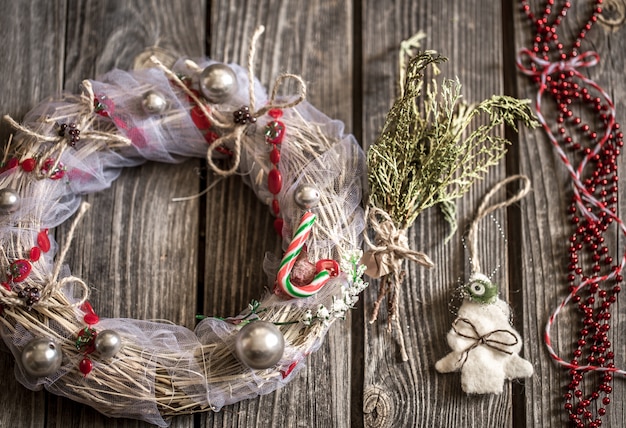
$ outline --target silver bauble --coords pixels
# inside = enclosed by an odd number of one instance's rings
[[[145,112],[149,114],[161,114],[167,109],[168,105],[167,101],[163,94],[155,90],[151,90],[144,93],[142,101],[142,106]]]
[[[0,189],[0,211],[6,213],[10,213],[14,212],[18,209],[19,205],[20,198],[18,194],[15,190],[9,188]]]
[[[314,207],[319,203],[320,197],[320,193],[316,186],[309,184],[302,184],[295,190],[294,195],[294,200],[296,204],[302,209],[306,210],[310,209]]]
[[[274,324],[263,321],[253,321],[242,328],[237,335],[235,345],[236,354],[242,363],[253,369],[266,369],[272,367],[282,358],[284,351],[284,339],[282,334]]]
[[[96,350],[102,358],[110,358],[115,356],[120,350],[122,345],[122,341],[120,335],[116,331],[112,330],[103,330],[97,333],[95,340],[95,348]]]
[[[219,104],[225,101],[237,90],[238,86],[237,77],[233,70],[228,65],[218,63],[207,66],[201,73],[200,78],[200,89],[205,98],[210,102],[215,104]]]
[[[31,341],[22,349],[21,360],[22,366],[28,375],[32,377],[46,377],[51,375],[58,371],[62,363],[62,353],[60,348],[53,340],[45,338],[38,338]]]

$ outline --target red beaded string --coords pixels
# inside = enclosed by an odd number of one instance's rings
[[[280,216],[280,209],[279,202],[277,198],[282,188],[282,175],[278,168],[279,161],[281,156],[278,147],[281,144],[285,134],[285,126],[283,122],[279,120],[283,114],[282,110],[276,108],[269,110],[268,114],[273,118],[265,127],[265,140],[267,144],[271,146],[269,158],[273,168],[268,172],[268,189],[273,197],[271,204],[271,211],[276,217],[274,223],[274,227],[277,233],[282,236],[282,232],[284,221]]]
[[[608,335],[611,317],[610,307],[617,301],[623,279],[621,272],[626,265],[626,253],[617,261],[610,253],[605,238],[615,233],[608,228],[614,223],[626,236],[626,227],[617,214],[618,177],[617,172],[617,157],[623,144],[623,136],[619,124],[615,122],[615,109],[610,97],[599,85],[584,76],[578,69],[595,65],[600,57],[594,52],[578,53],[582,42],[602,11],[602,0],[595,0],[590,18],[582,27],[568,51],[560,41],[557,30],[572,4],[567,0],[557,7],[554,0],[548,0],[540,16],[533,13],[527,0],[521,0],[522,10],[535,26],[535,34],[532,49],[521,49],[518,59],[518,68],[539,85],[535,105],[539,119],[571,177],[573,185],[572,201],[567,211],[574,229],[569,239],[569,260],[567,278],[569,294],[554,311],[546,326],[545,341],[551,356],[555,361],[569,369],[570,380],[566,388],[564,407],[573,426],[580,427],[598,427],[609,403],[613,374],[626,374],[614,366],[614,353]],[[570,302],[574,303],[583,317],[570,361],[563,360],[552,347],[550,329],[560,311]],[[555,132],[542,113],[542,107],[548,97],[557,108]],[[594,118],[589,122],[581,116]]]

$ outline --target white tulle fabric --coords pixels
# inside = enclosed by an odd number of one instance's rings
[[[182,326],[131,319],[103,319],[94,327],[98,330],[111,329],[120,333],[124,343],[122,351],[110,361],[93,357],[94,369],[86,378],[77,369],[84,354],[71,348],[77,331],[84,326],[82,310],[57,305],[49,299],[47,309],[36,305],[31,309],[32,323],[16,323],[13,315],[28,309],[5,304],[1,335],[16,357],[16,376],[20,383],[33,390],[43,387],[56,394],[89,404],[106,415],[141,419],[159,426],[167,426],[167,415],[186,413],[179,402],[176,409],[168,407],[167,394],[188,397],[187,412],[208,409],[219,410],[222,406],[272,391],[288,381],[301,369],[308,354],[318,349],[331,321],[310,326],[307,335],[293,333],[304,328],[302,324],[280,326],[286,337],[298,337],[297,342],[288,343],[284,356],[276,368],[256,372],[236,362],[232,354],[237,330],[236,321],[208,318],[199,323],[194,332]],[[167,78],[161,70],[153,68],[131,72],[115,70],[90,83],[94,97],[107,106],[108,118],[94,111],[92,94],[71,95],[39,105],[26,115],[21,124],[31,132],[17,132],[12,143],[22,160],[45,152],[54,154],[58,131],[54,124],[75,122],[81,126],[81,141],[74,147],[60,151],[60,161],[67,172],[62,179],[39,178],[16,167],[0,174],[0,188],[13,188],[20,194],[21,202],[18,211],[0,217],[0,242],[7,260],[22,258],[36,242],[37,233],[44,228],[53,228],[66,221],[78,208],[82,195],[105,189],[117,178],[122,168],[134,166],[146,161],[178,162],[191,157],[205,157],[208,146],[203,134],[194,126],[189,113],[192,106],[184,92]],[[366,170],[363,152],[353,137],[344,133],[343,124],[326,116],[304,101],[293,108],[285,109],[281,120],[286,127],[279,166],[284,185],[278,197],[284,222],[285,247],[303,212],[293,201],[293,193],[301,183],[314,183],[323,195],[320,204],[312,210],[319,216],[307,247],[311,260],[330,258],[338,260],[347,252],[360,248],[364,221],[360,205]],[[271,116],[263,115],[245,131],[239,172],[263,202],[270,204],[272,197],[267,188],[267,175],[271,167],[263,130]],[[329,307],[349,284],[349,278],[341,274],[329,282],[318,295],[304,300],[286,300],[273,295],[266,296],[260,303],[268,311],[261,315],[273,321],[300,320],[308,310],[315,312],[321,304]],[[21,349],[34,337],[51,337],[63,343],[64,358],[62,368],[52,376],[36,379],[26,376],[20,362]],[[249,103],[247,71],[232,63],[240,88],[225,104],[209,107],[227,114]],[[53,241],[53,248],[33,265],[33,271],[25,282],[41,286],[51,279],[57,246]],[[141,106],[142,96],[147,90],[157,90],[168,100],[168,110],[162,115],[148,115]],[[80,287],[72,287],[71,280],[62,291],[70,304],[81,298]],[[280,255],[269,255],[264,262],[269,279],[275,276]],[[268,99],[265,89],[255,81],[255,104],[262,107]],[[45,310],[67,315],[67,323],[48,322]],[[174,71],[193,77],[195,73],[180,60]],[[58,278],[68,277],[71,271],[66,266]],[[14,295],[1,286],[4,299]],[[115,383],[100,381],[111,377],[118,379]],[[211,62],[207,60],[198,62],[202,68]]]

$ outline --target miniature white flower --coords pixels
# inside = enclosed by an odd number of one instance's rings
[[[307,310],[304,315],[302,319],[302,323],[308,326],[311,325],[313,317],[311,310]]]
[[[331,307],[331,311],[334,317],[338,318],[342,318],[345,317],[346,311],[350,309],[350,308],[343,299],[338,299],[333,297],[333,302]]]
[[[320,305],[320,306],[316,314],[316,317],[323,320],[328,320],[330,317],[330,313],[328,309],[323,305]]]

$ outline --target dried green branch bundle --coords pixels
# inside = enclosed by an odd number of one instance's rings
[[[403,230],[411,226],[422,211],[439,203],[449,203],[467,192],[475,180],[483,178],[489,167],[496,164],[506,153],[508,141],[503,137],[493,134],[492,130],[505,123],[515,129],[518,120],[529,126],[537,126],[527,100],[520,100],[506,96],[494,96],[475,105],[468,105],[462,101],[461,85],[458,79],[445,79],[439,87],[435,81],[427,86],[422,110],[418,109],[417,101],[422,94],[424,71],[429,65],[434,67],[447,59],[431,51],[418,54],[409,61],[403,95],[395,102],[387,117],[382,133],[368,152],[369,179],[371,190],[369,204],[389,214],[398,229]],[[467,129],[477,118],[487,115],[487,123],[479,126],[467,135]]]

